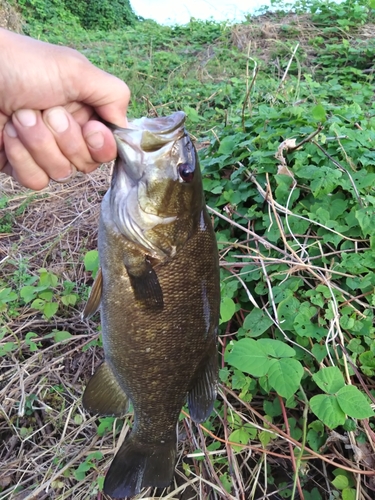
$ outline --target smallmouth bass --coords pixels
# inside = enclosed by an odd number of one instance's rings
[[[173,479],[177,446],[177,425],[180,412],[187,398],[190,415],[195,422],[203,422],[210,415],[216,398],[218,374],[217,334],[220,303],[219,268],[216,239],[205,205],[200,168],[196,151],[184,127],[185,113],[177,112],[167,117],[138,119],[131,122],[129,130],[112,126],[118,149],[111,186],[102,201],[98,240],[100,268],[83,315],[87,318],[100,308],[105,359],[90,380],[83,395],[83,405],[88,411],[102,415],[123,416],[131,399],[134,409],[134,423],[130,436],[126,438],[112,462],[104,481],[104,492],[115,499],[136,495],[144,487],[167,487]]]

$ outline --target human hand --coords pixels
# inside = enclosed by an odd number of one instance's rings
[[[126,114],[130,93],[126,84],[117,78],[97,68],[78,52],[69,48],[52,45],[0,29],[0,170],[12,176],[24,186],[37,190],[42,189],[48,185],[50,179],[61,181],[71,176],[72,172],[76,169],[86,173],[95,169],[99,164],[113,159],[116,155],[116,145],[111,131],[97,119],[99,117],[123,127],[127,125]]]

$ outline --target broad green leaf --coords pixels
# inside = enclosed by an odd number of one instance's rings
[[[323,500],[318,488],[314,487],[311,491],[312,492],[309,492],[304,489],[303,491],[305,500]]]
[[[188,106],[184,106],[184,111],[187,116],[188,120],[194,123],[196,123],[200,121],[200,120],[204,118],[200,115],[198,113],[196,109]]]
[[[103,436],[106,432],[110,431],[113,429],[113,425],[115,418],[116,417],[106,417],[102,418],[99,418],[100,423],[98,427],[97,428],[97,433],[99,436]]]
[[[26,304],[27,303],[31,302],[36,296],[38,292],[38,287],[30,286],[23,286],[20,291],[20,295]],[[44,287],[40,287],[44,289],[46,288]]]
[[[77,296],[74,294],[68,294],[61,297],[61,299],[62,303],[67,306],[72,305],[74,306],[77,300]]]
[[[0,303],[4,303],[12,301],[17,299],[17,294],[14,292],[13,292],[11,288],[5,288],[1,290],[0,291]]]
[[[311,180],[310,186],[312,191],[315,198],[317,198],[322,195],[331,193],[338,185],[338,181],[342,176],[342,172],[326,167],[321,167],[318,172],[315,173],[314,179]]]
[[[300,337],[304,337],[313,338],[320,340],[327,334],[326,330],[315,323],[312,323],[311,319],[314,315],[316,311],[316,307],[310,307],[308,308],[304,308],[300,313],[296,315],[294,322],[294,326],[297,333]]]
[[[270,363],[268,355],[259,343],[259,342],[252,339],[245,338],[240,340],[234,344],[234,346],[231,352],[226,353],[225,358],[227,363],[241,371],[257,377],[261,377],[267,374]]]
[[[374,416],[374,413],[370,405],[365,396],[361,393],[357,387],[350,385],[348,385],[339,390],[337,394],[337,400],[343,412],[344,412],[350,417],[358,419],[362,419]]]
[[[245,429],[241,428],[234,431],[230,434],[228,439],[230,442],[243,444],[246,445],[248,444],[250,440],[250,435]],[[231,445],[234,450],[234,451],[239,452],[243,450],[243,446],[239,446]]]
[[[272,417],[278,416],[282,414],[281,406],[279,398],[276,398],[272,401],[268,401],[270,400],[265,399],[263,403],[263,407],[266,414]]]
[[[228,473],[226,473],[219,476],[219,479],[223,486],[225,490],[229,493],[231,493],[233,485],[232,483],[232,479],[230,477]]]
[[[375,224],[375,208],[371,207],[366,208],[368,207],[357,210],[355,213],[357,219],[365,237],[368,235],[373,235]]]
[[[312,353],[316,358],[319,363],[323,361],[323,360],[327,355],[327,349],[326,345],[321,345],[317,343],[315,343],[312,348],[311,351]]]
[[[278,316],[281,326],[283,330],[294,330],[294,326],[293,326],[296,315],[299,313],[300,307],[300,303],[294,296],[289,296],[284,300],[280,302],[277,308]]]
[[[96,250],[91,250],[86,253],[84,258],[84,262],[85,270],[88,271],[96,272],[98,270],[99,266],[99,258],[98,251]]]
[[[326,441],[326,436],[323,436],[317,432],[313,429],[310,429],[307,433],[307,441],[310,447],[315,451],[319,451],[322,445],[323,446]]]
[[[97,450],[97,451],[92,452],[86,457],[86,461],[95,459],[99,460],[103,458],[103,453],[101,451]]]
[[[344,378],[340,370],[336,367],[333,366],[320,369],[318,372],[313,375],[313,379],[318,386],[325,392],[329,394],[333,394],[335,393],[345,386]]]
[[[356,490],[352,488],[346,488],[342,490],[342,500],[356,500],[357,496],[356,494]]]
[[[331,429],[333,429],[345,423],[346,417],[345,413],[341,409],[337,401],[336,396],[332,395],[324,395],[313,396],[310,400],[310,406],[312,411],[325,425]]]
[[[51,301],[53,297],[53,292],[51,290],[47,290],[38,294],[38,296],[42,299],[46,301]]]
[[[42,311],[44,310],[45,302],[44,300],[37,298],[30,304],[31,308],[34,308],[39,310]]]
[[[278,360],[275,359],[271,360],[268,372],[269,383],[277,392],[282,397],[288,398],[295,394],[299,387],[304,371],[300,362],[292,358],[287,359],[283,358]]]
[[[221,300],[220,311],[220,324],[229,321],[233,316],[236,310],[236,306],[234,302],[231,298],[227,297],[223,297]]]
[[[70,339],[72,336],[69,332],[65,331],[55,331],[53,334],[54,340],[56,343],[59,342]]]
[[[218,150],[218,154],[232,154],[236,147],[237,147],[238,141],[237,137],[235,135],[233,136],[227,136],[222,139]]]
[[[317,121],[324,122],[326,119],[326,113],[324,108],[321,104],[317,104],[312,110],[312,114],[313,118]]]
[[[40,269],[39,272],[40,272],[39,285],[41,286],[52,287],[56,287],[58,282],[58,277],[54,274],[45,270],[46,269]]]
[[[266,352],[270,357],[281,358],[288,358],[293,357],[297,354],[294,349],[284,342],[278,340],[270,339],[259,339],[257,342],[262,348],[264,352]]]
[[[343,490],[343,489],[348,487],[349,485],[349,481],[347,477],[343,475],[337,475],[334,480],[332,480],[333,485],[339,490]]]
[[[254,308],[246,317],[244,321],[243,326],[249,333],[250,337],[257,337],[264,333],[273,323],[271,319],[267,316],[263,310]]]
[[[57,312],[58,308],[58,303],[54,302],[46,302],[43,308],[43,312],[46,317],[49,318],[50,318]]]

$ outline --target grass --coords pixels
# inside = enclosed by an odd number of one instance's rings
[[[186,412],[182,412],[179,430],[179,454],[174,482],[166,492],[147,490],[138,498],[201,499],[241,499],[368,500],[374,496],[374,420],[375,333],[373,323],[375,297],[373,228],[375,211],[374,180],[375,105],[373,95],[374,15],[365,3],[345,1],[341,4],[299,3],[299,13],[265,14],[238,25],[193,21],[185,27],[161,27],[149,20],[117,31],[85,31],[69,19],[64,26],[30,23],[27,29],[34,36],[76,47],[96,64],[126,80],[133,92],[130,116],[166,114],[181,108],[188,114],[188,130],[196,137],[204,175],[204,187],[216,230],[220,254],[222,293],[220,336],[220,393],[213,415],[199,427],[192,424]],[[67,185],[52,184],[43,193],[30,193],[3,175],[0,186],[0,437],[0,499],[68,499],[105,498],[101,492],[104,476],[115,451],[132,424],[132,412],[120,419],[91,417],[83,411],[80,400],[85,384],[102,358],[99,319],[83,322],[79,319],[93,278],[84,257],[95,248],[100,199],[109,186],[110,170],[106,165],[87,177],[79,175]]]

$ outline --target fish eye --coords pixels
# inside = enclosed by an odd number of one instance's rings
[[[187,163],[183,163],[178,166],[178,170],[180,177],[181,178],[183,182],[190,182],[193,180],[194,176],[194,167],[191,165]]]

